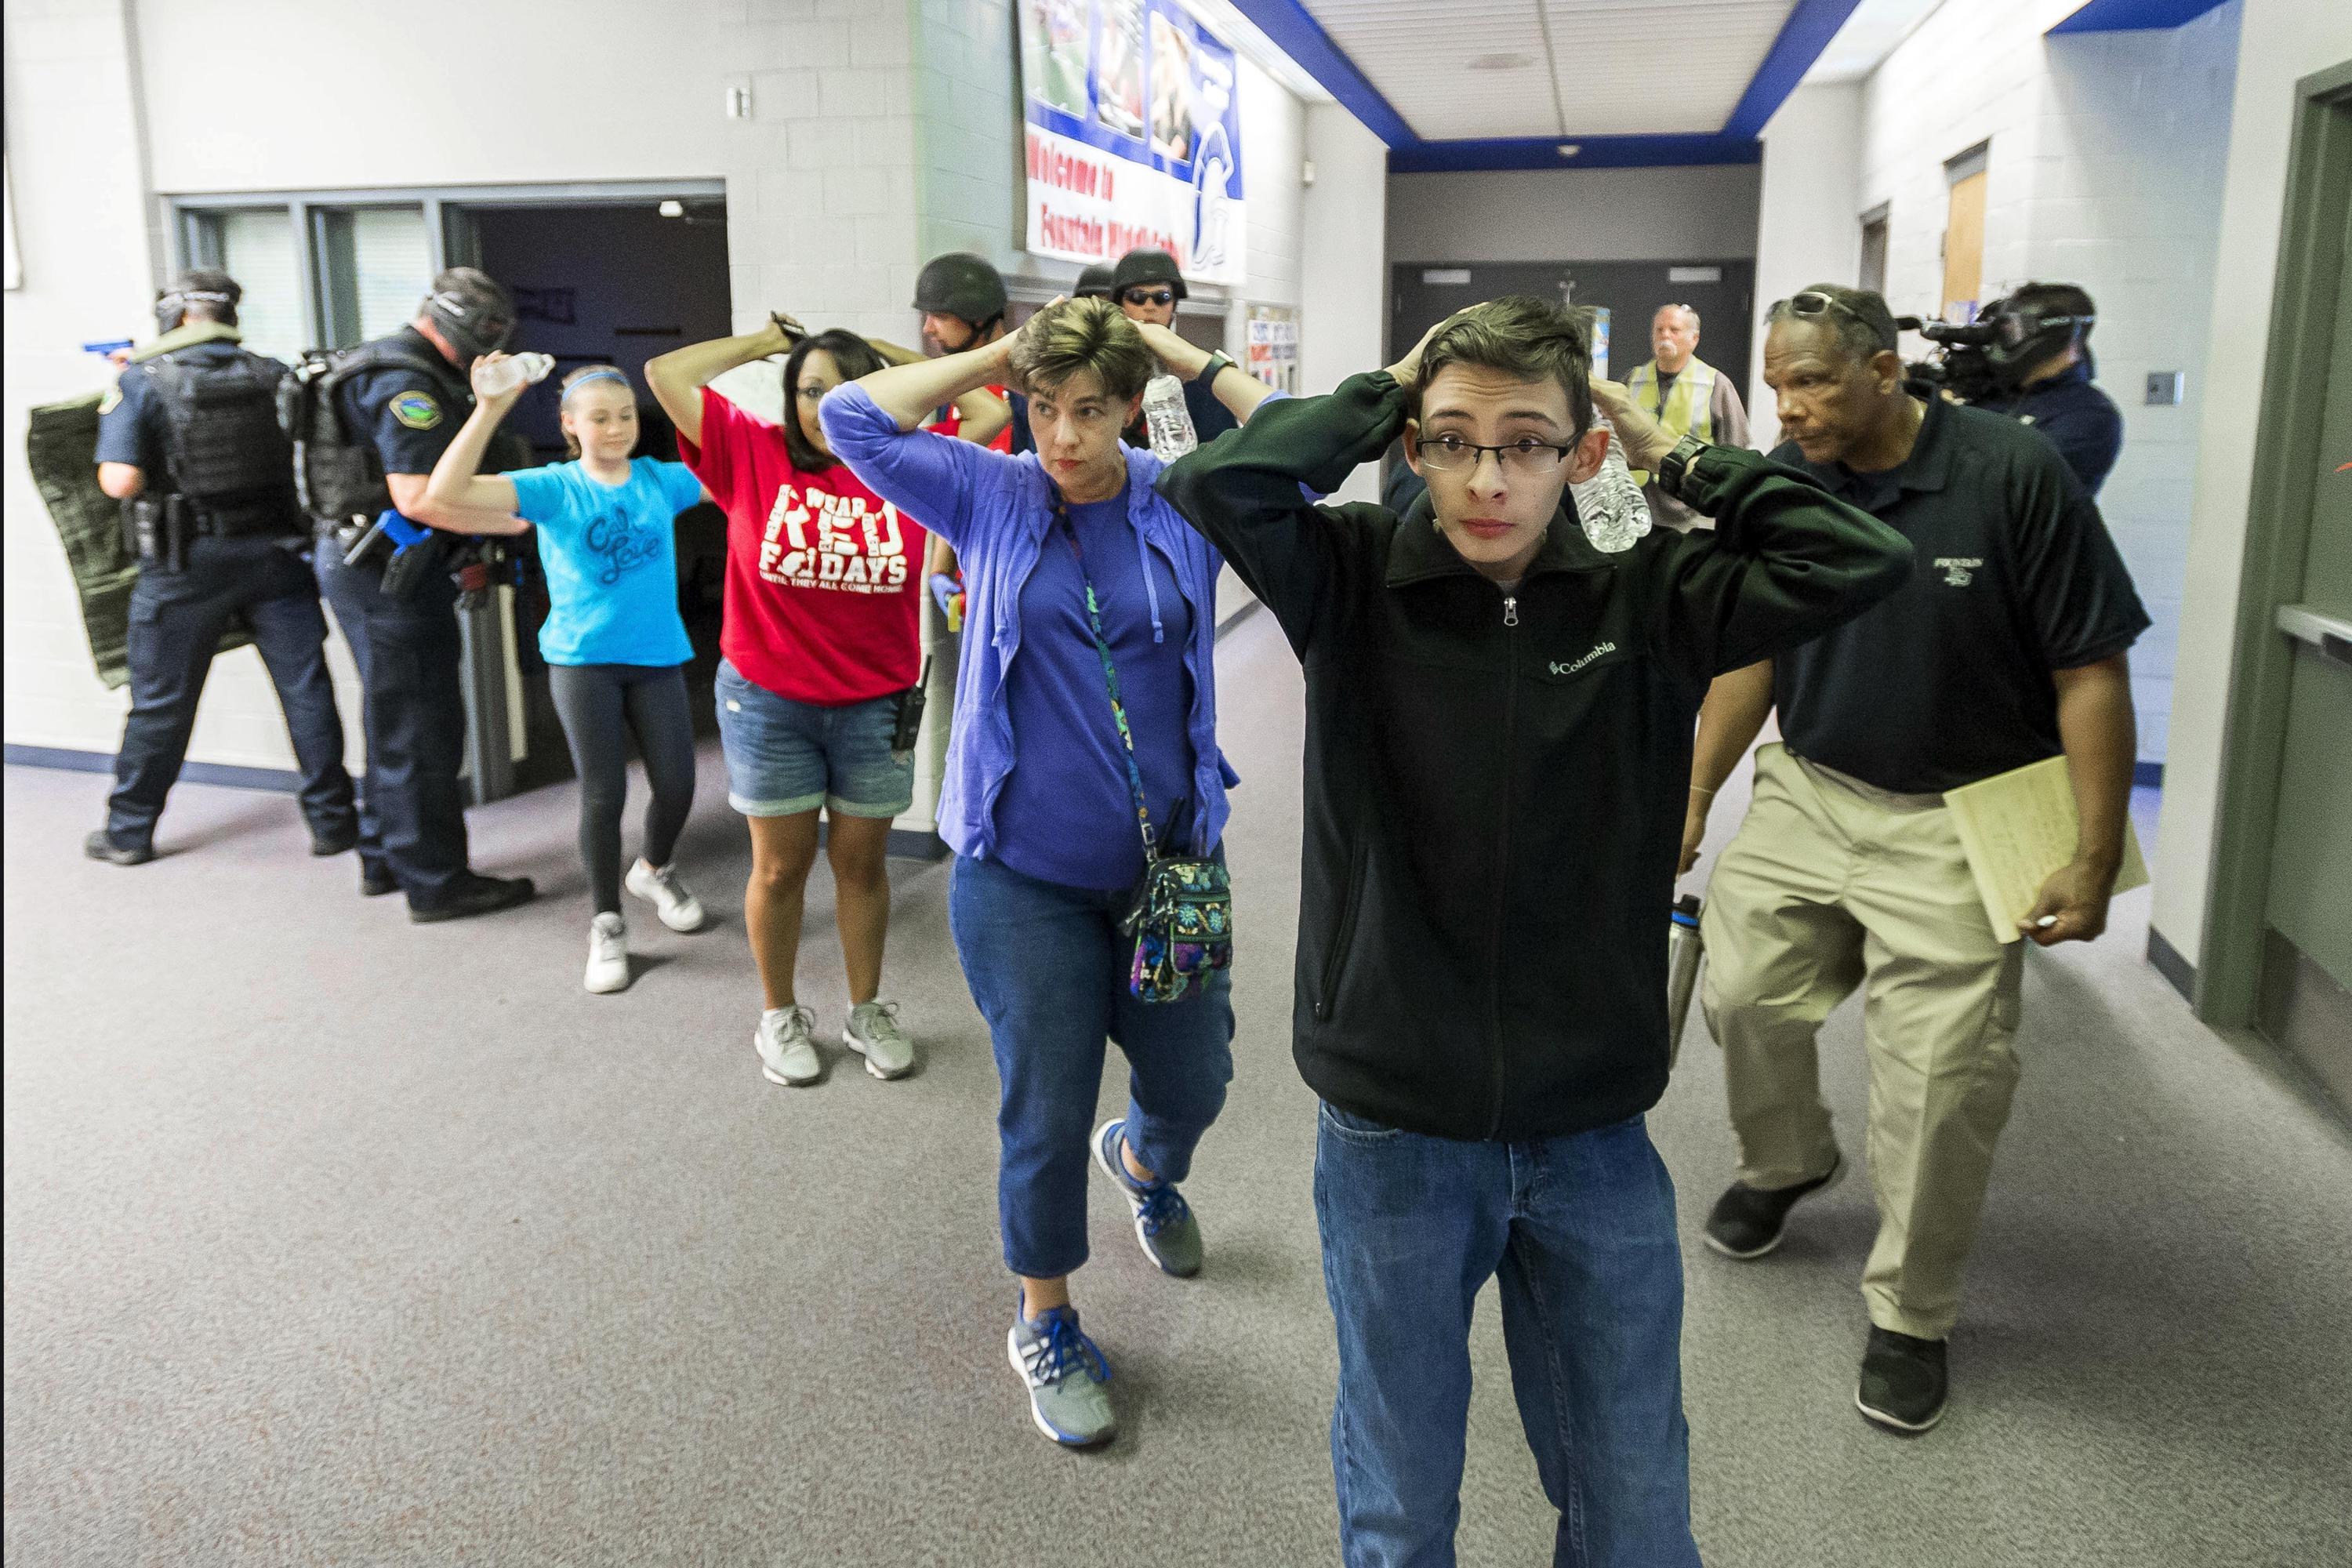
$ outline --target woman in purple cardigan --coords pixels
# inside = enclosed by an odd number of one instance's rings
[[[954,852],[950,922],[969,985],[990,1026],[1001,1080],[1000,1215],[1006,1264],[1021,1280],[1021,1302],[1006,1344],[1041,1432],[1066,1447],[1093,1446],[1114,1435],[1107,1360],[1079,1328],[1066,1278],[1087,1259],[1086,1188],[1088,1151],[1129,1202],[1143,1252],[1167,1274],[1188,1277],[1201,1268],[1201,1230],[1176,1186],[1224,1099],[1234,1021],[1225,971],[1177,1002],[1144,1005],[1128,990],[1132,939],[1119,929],[1145,865],[1129,753],[1113,706],[1089,604],[1117,677],[1144,804],[1157,842],[1196,857],[1218,852],[1232,778],[1215,744],[1214,603],[1221,557],[1154,492],[1160,460],[1119,441],[1152,374],[1207,375],[1219,399],[1244,419],[1272,390],[1161,327],[1137,327],[1106,300],[1049,305],[1016,336],[960,354],[885,369],[829,394],[819,414],[831,449],[877,495],[925,520],[963,563],[971,605],[939,830]],[[970,388],[1017,380],[1026,387],[1036,451],[1010,456],[917,429],[938,405]],[[1128,1112],[1089,1132],[1108,1037],[1130,1062]]]

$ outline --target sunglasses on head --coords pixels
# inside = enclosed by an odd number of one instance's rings
[[[1166,305],[1174,303],[1175,296],[1172,289],[1164,287],[1154,289],[1138,287],[1126,289],[1121,296],[1123,303],[1133,305]]]
[[[1775,312],[1784,308],[1789,315],[1811,321],[1832,313],[1841,314],[1864,326],[1877,338],[1883,332],[1882,325],[1834,296],[1817,290],[1804,290],[1790,296],[1773,308]]]

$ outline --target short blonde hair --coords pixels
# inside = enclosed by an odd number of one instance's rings
[[[1048,307],[1024,328],[1012,357],[1012,369],[1027,388],[1055,389],[1079,371],[1093,371],[1107,395],[1123,401],[1138,396],[1157,371],[1159,362],[1132,322],[1111,299],[1083,297]]]

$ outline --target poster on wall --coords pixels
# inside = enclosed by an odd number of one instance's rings
[[[1253,304],[1246,308],[1246,373],[1286,394],[1297,393],[1298,332],[1296,312],[1289,307]]]
[[[1237,285],[1244,279],[1244,217],[1237,62],[1234,50],[1173,0],[1018,0],[1026,143],[1026,250],[1077,262],[1114,261],[1129,249],[1150,246],[1170,250],[1188,279]]]

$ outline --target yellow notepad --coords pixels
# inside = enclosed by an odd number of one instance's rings
[[[2046,879],[2074,859],[2078,834],[2078,816],[2067,758],[2061,755],[1947,792],[1945,795],[1990,921],[2001,942],[2015,942],[2022,935],[2017,924],[2032,909]],[[2119,893],[2147,884],[2149,878],[2137,837],[2127,817],[2123,857],[2114,891]]]

